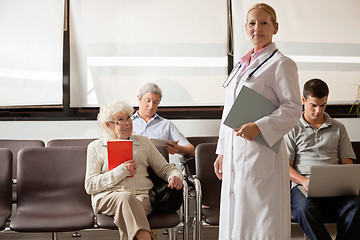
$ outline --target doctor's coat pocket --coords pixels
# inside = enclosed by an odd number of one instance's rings
[[[253,77],[244,80],[244,85],[259,93],[263,95],[265,86],[266,84],[266,79],[259,80]]]
[[[276,153],[270,149],[256,142],[246,141],[245,153],[244,162],[244,168],[248,175],[255,177],[261,178],[265,178],[271,176],[274,172],[276,160]]]

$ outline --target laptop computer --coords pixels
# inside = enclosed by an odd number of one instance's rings
[[[305,196],[310,198],[323,197],[329,197],[352,196],[358,196],[360,188],[360,164],[346,164],[342,165],[326,165],[312,166],[310,172],[310,177],[308,189],[308,193],[303,186],[299,185],[299,189]]]

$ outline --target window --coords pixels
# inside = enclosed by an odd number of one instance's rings
[[[227,75],[228,60],[227,55],[227,18],[226,1],[210,0],[163,0],[141,1],[113,0],[94,1],[88,0],[70,1],[70,75],[71,107],[97,107],[119,99],[125,100],[132,104],[137,106],[137,96],[139,88],[147,82],[156,82],[163,90],[162,106],[219,106],[223,104],[224,98],[224,90],[220,87]]]
[[[51,105],[62,105],[63,55],[64,0],[2,0],[0,3],[0,27],[1,31],[0,46],[0,106],[5,107]]]
[[[329,99],[328,103],[336,105],[349,104],[353,103],[357,95],[357,87],[360,83],[360,32],[356,30],[360,22],[360,1],[356,0],[338,1],[319,0],[315,1],[308,0],[298,1],[292,1],[272,0],[267,2],[276,10],[279,24],[279,30],[273,39],[276,43],[278,48],[286,55],[293,59],[297,64],[299,72],[300,87],[301,89],[306,81],[313,78],[319,78],[324,80],[329,85],[330,91]],[[240,3],[234,0],[234,21],[236,21],[235,34],[235,62],[243,54],[251,48],[251,43],[245,35],[244,25],[247,11],[254,3],[252,0],[245,0]]]
[[[199,119],[220,118],[225,92],[221,86],[226,77],[228,64],[227,43],[235,45],[234,58],[236,63],[242,54],[250,49],[251,44],[244,32],[244,14],[254,2],[250,0],[228,1],[232,3],[233,35],[227,40],[227,17],[226,1],[212,0],[153,0],[149,1],[141,0],[1,0],[0,5],[0,25],[1,29],[0,48],[0,120],[45,120],[96,119],[98,107],[113,100],[124,99],[135,106],[139,87],[150,81],[158,83],[165,93],[159,110],[161,115],[168,118],[184,118]],[[300,86],[309,79],[315,77],[324,79],[330,86],[330,97],[327,112],[336,117],[349,117],[348,112],[357,94],[356,85],[360,84],[360,34],[356,29],[360,22],[360,2],[356,0],[337,2],[322,0],[285,1],[269,0],[277,12],[280,25],[279,33],[273,38],[281,51],[296,61],[299,69]],[[68,1],[70,9],[65,8],[65,20],[69,20],[69,31],[64,31],[64,7]]]

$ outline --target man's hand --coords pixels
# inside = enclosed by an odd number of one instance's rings
[[[301,185],[304,186],[305,190],[308,191],[309,179],[299,173],[295,170],[293,166],[294,164],[294,160],[289,159],[290,175],[290,180],[293,182]]]
[[[172,154],[179,153],[180,149],[180,145],[178,145],[179,140],[175,141],[177,142],[169,141],[169,142],[165,144],[165,146],[170,154]]]
[[[309,179],[307,178],[303,180],[300,184],[304,186],[305,190],[308,192]]]

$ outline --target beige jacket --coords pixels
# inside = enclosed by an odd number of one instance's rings
[[[172,176],[176,176],[182,179],[183,177],[181,171],[171,164],[167,162],[161,154],[146,136],[132,135],[133,145],[133,157],[137,164],[137,171],[133,177],[129,177],[130,173],[123,164],[109,171],[108,166],[107,139],[102,139],[96,140],[89,144],[87,152],[87,161],[85,181],[85,188],[87,193],[92,195],[92,204],[95,214],[97,213],[97,206],[100,199],[109,193],[115,191],[126,191],[134,193],[136,195],[148,194],[148,190],[153,187],[153,183],[148,177],[147,167],[151,166],[158,176],[168,181]]]

